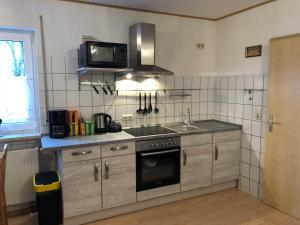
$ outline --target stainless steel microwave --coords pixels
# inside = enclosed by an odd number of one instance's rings
[[[110,68],[127,68],[127,44],[115,43],[104,42],[90,41],[85,41],[80,45],[79,52],[79,67],[89,67]]]

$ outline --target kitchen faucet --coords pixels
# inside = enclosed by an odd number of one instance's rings
[[[185,119],[185,124],[189,126],[190,126],[192,122],[191,121],[191,115],[190,108],[186,108],[187,115],[188,117],[186,121]]]

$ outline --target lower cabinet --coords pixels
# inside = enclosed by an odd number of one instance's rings
[[[64,219],[112,208],[131,204],[137,202],[136,181],[136,162],[135,145],[132,141],[127,143],[121,143],[97,146],[64,150],[58,155],[59,163],[59,167],[62,179],[63,203]],[[182,137],[181,166],[181,184],[162,188],[154,193],[155,197],[171,194],[181,191],[186,191],[235,180],[239,179],[240,131],[231,131],[229,132],[224,132],[184,136]],[[153,190],[141,193],[138,193],[139,200],[145,200],[153,197]]]
[[[96,159],[94,160],[88,160],[73,162],[63,163],[62,170],[63,194],[63,200],[64,218],[68,218],[74,216],[97,211],[101,210],[102,206],[101,199],[101,159]]]
[[[206,145],[202,145],[185,147],[182,149],[181,166],[181,191],[186,191],[203,187],[211,185],[212,165],[212,144],[208,144]]]
[[[102,196],[103,208],[105,209],[124,205],[136,202],[136,158],[134,153],[130,155],[114,156],[115,157],[102,158]]]
[[[213,164],[212,183],[215,184],[237,179],[239,178],[239,169],[240,147],[240,140],[236,141],[232,141],[217,143],[214,144],[213,149]]]

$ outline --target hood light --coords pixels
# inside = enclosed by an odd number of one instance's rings
[[[133,77],[131,73],[128,73],[125,77],[128,79],[132,79],[132,77]]]

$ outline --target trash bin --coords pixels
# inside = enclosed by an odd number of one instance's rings
[[[48,172],[43,172],[36,174],[33,178],[33,186],[36,193],[36,198],[38,215],[39,223],[41,225],[59,225],[60,223],[60,178],[57,172],[53,171]]]

